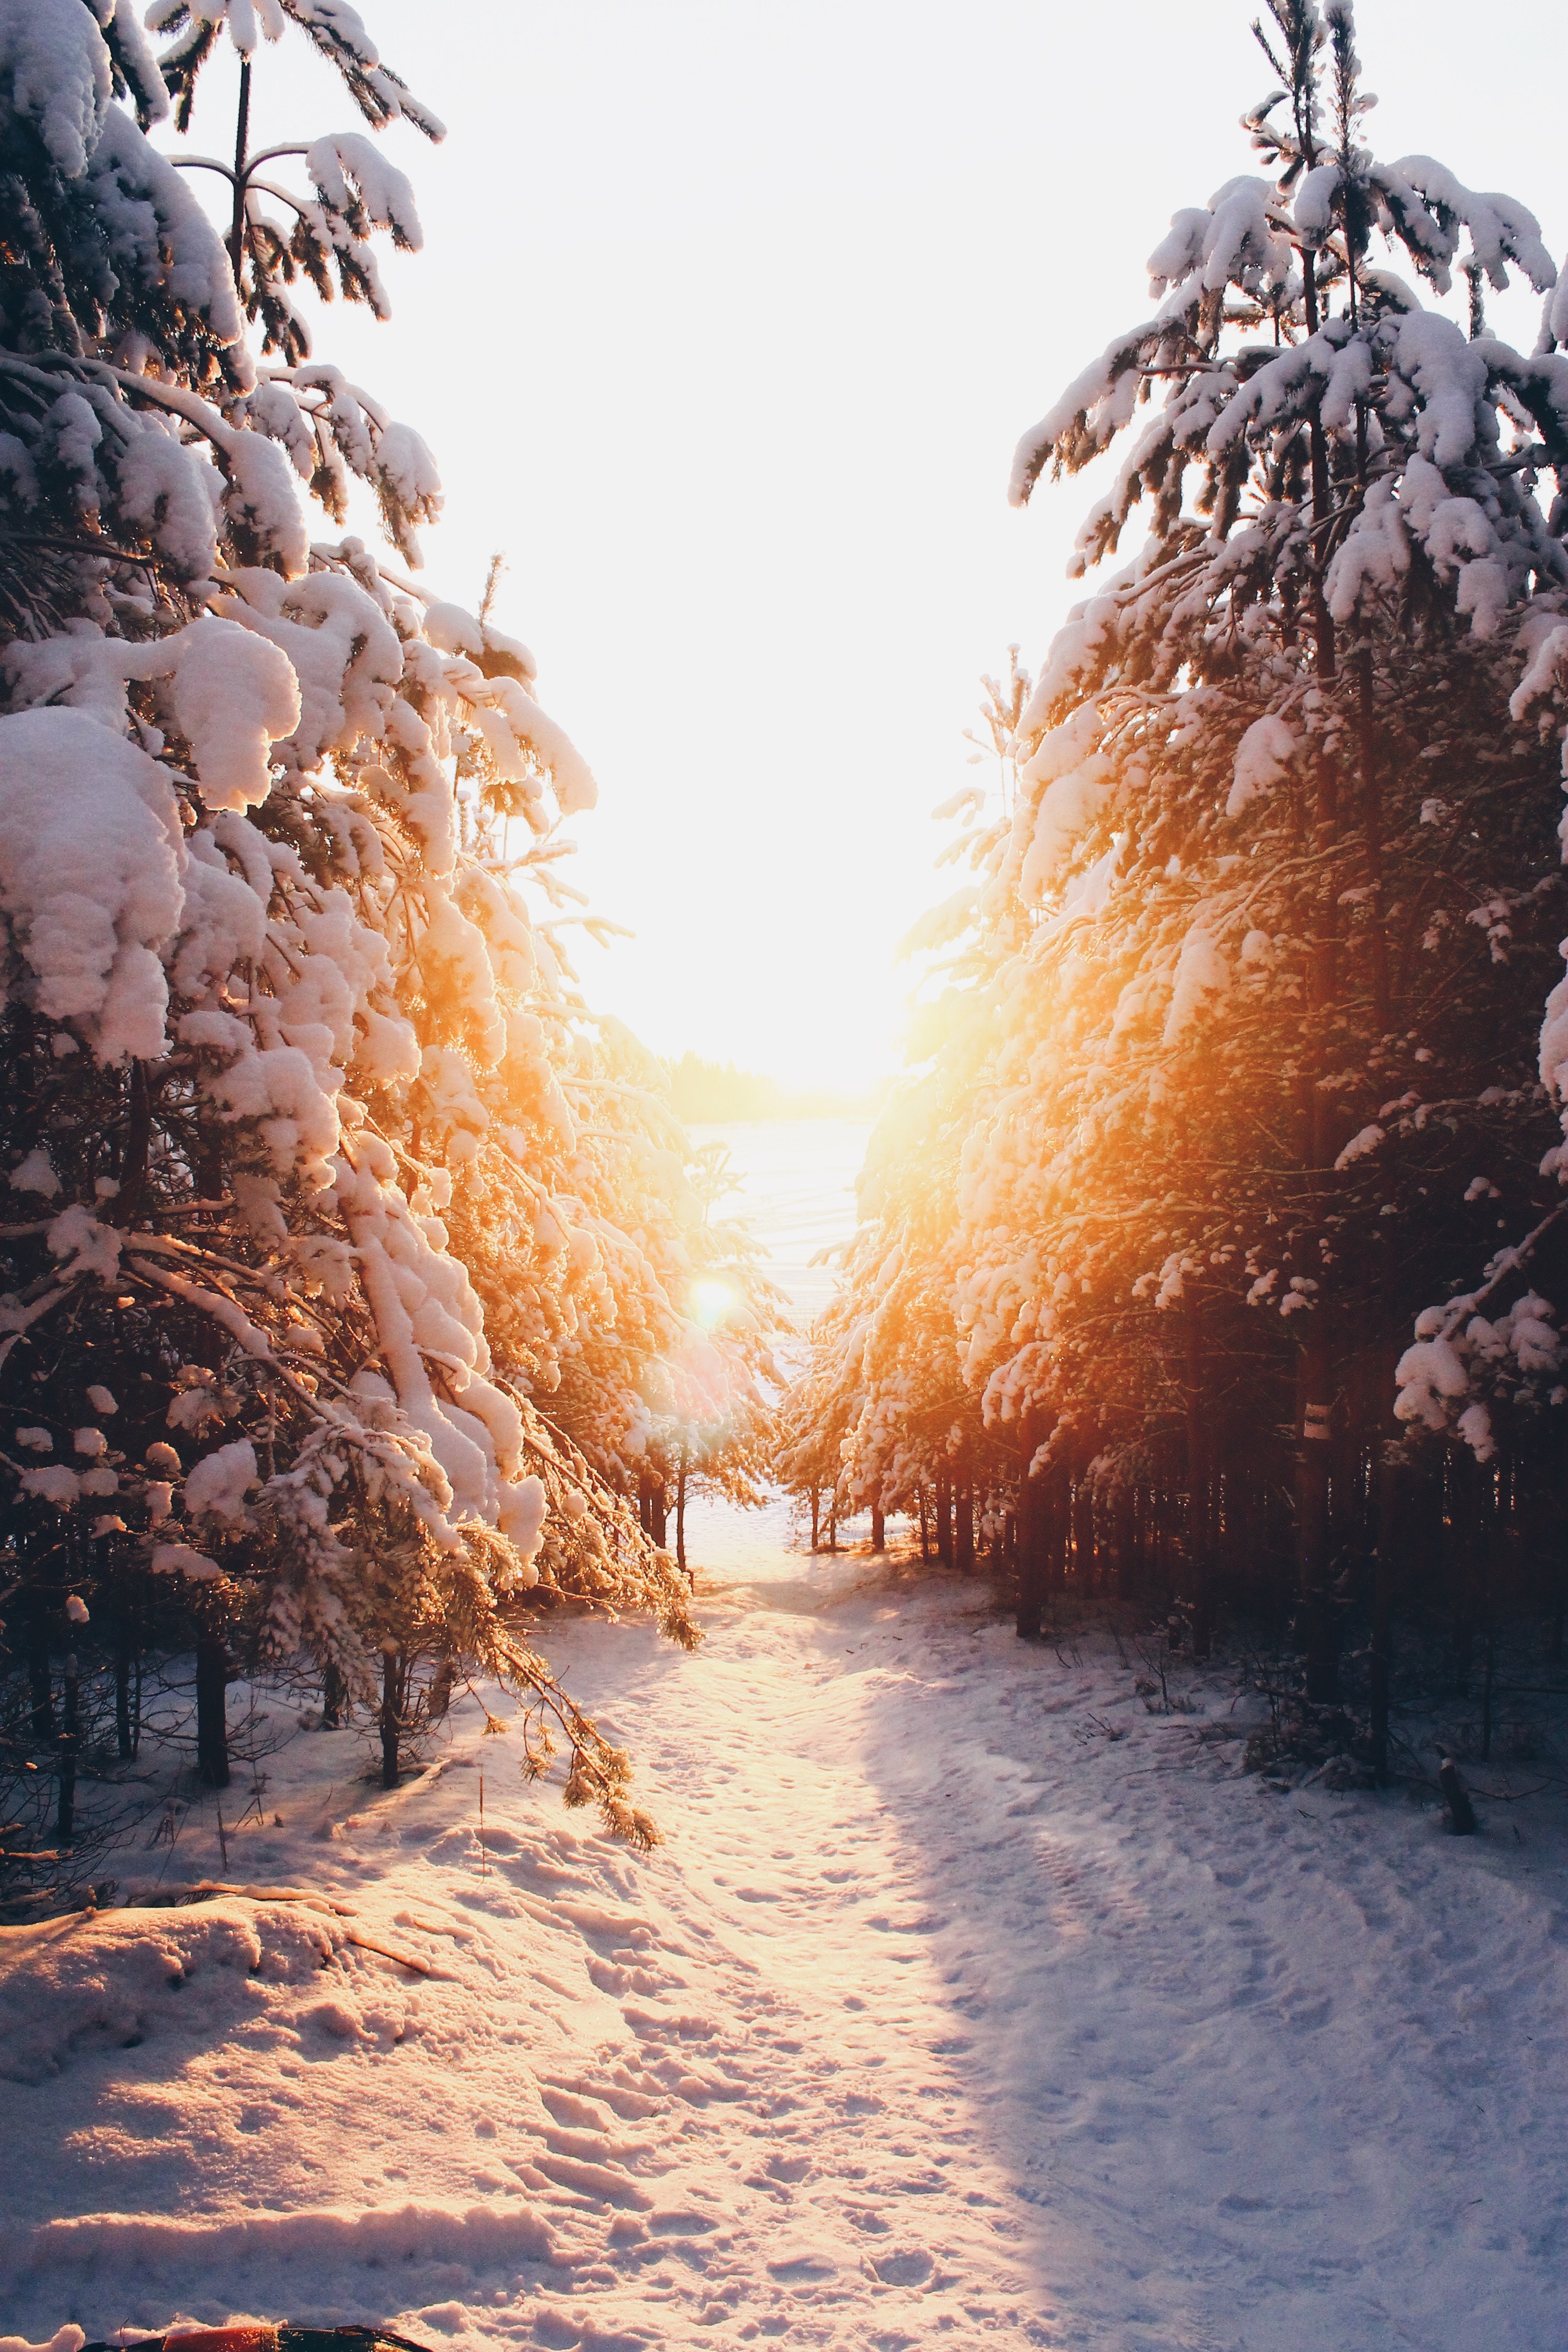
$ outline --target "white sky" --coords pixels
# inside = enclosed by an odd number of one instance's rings
[[[1244,1],[865,0],[359,0],[384,58],[449,123],[438,150],[398,125],[388,147],[417,187],[426,249],[384,264],[396,313],[388,327],[338,309],[322,319],[317,344],[432,443],[447,488],[447,520],[426,542],[430,583],[471,605],[494,548],[510,563],[496,615],[539,656],[542,698],[589,757],[602,789],[573,877],[638,938],[579,958],[591,1000],[623,1015],[659,1052],[692,1049],[797,1082],[859,1086],[896,1064],[905,988],[892,950],[920,910],[955,886],[930,869],[941,835],[927,813],[962,781],[980,671],[1003,669],[1012,639],[1033,667],[1071,598],[1062,568],[1089,488],[1043,489],[1022,516],[1004,502],[1015,438],[1147,298],[1143,263],[1172,212],[1255,165],[1236,118],[1268,84]],[[1472,186],[1507,189],[1535,208],[1554,253],[1568,244],[1560,108],[1568,39],[1562,0],[1363,0],[1357,16],[1380,152],[1436,152]],[[352,105],[290,37],[258,60],[256,131],[268,141],[355,127]],[[228,62],[204,82],[193,142],[221,154],[233,143]]]

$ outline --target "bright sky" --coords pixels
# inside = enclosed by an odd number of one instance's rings
[[[577,881],[637,939],[580,955],[588,993],[666,1054],[690,1048],[795,1082],[858,1086],[896,1065],[905,989],[893,948],[920,911],[955,886],[930,866],[942,835],[927,813],[962,781],[980,671],[1003,669],[1012,639],[1033,667],[1071,598],[1062,568],[1089,488],[1043,489],[1022,516],[1004,501],[1015,438],[1147,299],[1143,263],[1171,215],[1254,164],[1236,118],[1268,84],[1244,0],[1127,0],[1092,9],[1042,0],[359,0],[385,58],[449,123],[438,150],[399,125],[388,143],[419,193],[426,250],[384,264],[396,314],[389,327],[339,310],[323,319],[318,346],[426,436],[442,465],[448,516],[426,546],[431,584],[472,604],[494,548],[510,563],[496,615],[539,656],[542,699],[572,732],[601,782],[600,811],[578,823]],[[1380,152],[1436,152],[1472,186],[1507,189],[1535,208],[1554,253],[1568,244],[1559,112],[1568,39],[1561,0],[1362,0],[1358,19]],[[258,60],[257,131],[268,141],[355,126],[293,37]],[[233,142],[228,66],[197,107],[195,142],[222,154]]]

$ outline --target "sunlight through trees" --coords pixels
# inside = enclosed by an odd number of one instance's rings
[[[1280,86],[1246,118],[1264,165],[1175,215],[1152,257],[1150,309],[1080,374],[1017,447],[1014,499],[1125,443],[1119,471],[1079,531],[1079,571],[1105,564],[1135,519],[1150,536],[1077,606],[1034,677],[988,685],[979,782],[941,812],[963,828],[949,853],[974,877],[911,933],[911,948],[946,950],[902,1088],[879,1123],[861,1183],[862,1223],[791,1412],[790,1478],[893,1509],[962,1493],[964,1525],[1016,1553],[1019,1632],[1036,1631],[1052,1589],[1160,1592],[1204,1654],[1222,1598],[1293,1613],[1309,1698],[1335,1700],[1346,1619],[1372,1620],[1372,1738],[1385,1763],[1390,1611],[1453,1622],[1459,1643],[1531,1605],[1563,1611],[1563,1391],[1555,1307],[1563,1270],[1563,706],[1568,696],[1568,566],[1559,471],[1568,460],[1568,301],[1531,213],[1510,196],[1476,194],[1430,157],[1376,158],[1347,8],[1275,0],[1263,45]],[[1518,272],[1545,298],[1539,342],[1522,352],[1488,331],[1486,298]]]
[[[0,895],[5,915],[4,1337],[5,1875],[37,1894],[69,1869],[78,1753],[136,1754],[142,1660],[195,1645],[195,1757],[206,1781],[226,1784],[226,1687],[241,1663],[314,1661],[330,1716],[357,1699],[375,1720],[387,1781],[462,1675],[498,1676],[530,1701],[537,1767],[565,1739],[569,1793],[637,1842],[654,1832],[626,1798],[629,1765],[557,1685],[521,1614],[583,1601],[648,1607],[678,1642],[695,1643],[685,1582],[636,1507],[648,1453],[718,1467],[755,1444],[771,1308],[739,1237],[708,1215],[712,1171],[691,1156],[659,1068],[618,1023],[595,1019],[570,961],[570,928],[605,929],[562,875],[563,821],[594,807],[594,778],[537,697],[532,656],[498,625],[499,561],[475,612],[435,597],[412,578],[442,495],[426,444],[315,351],[303,296],[386,309],[372,239],[421,243],[412,187],[361,131],[252,152],[249,89],[279,39],[310,41],[336,69],[369,130],[443,128],[382,60],[353,11],[307,1],[152,12],[169,45],[155,60],[131,7],[47,0],[5,59],[6,201],[19,225],[0,285],[0,593],[7,712],[0,721]],[[183,132],[224,24],[243,58],[232,164],[148,140],[171,111]],[[399,561],[310,529],[342,525],[363,491]],[[704,1316],[694,1286],[724,1278],[737,1313]],[[216,179],[227,243],[196,198]]]

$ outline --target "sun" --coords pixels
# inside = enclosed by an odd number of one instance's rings
[[[710,1278],[698,1281],[693,1287],[693,1310],[697,1320],[706,1329],[711,1330],[726,1320],[735,1310],[739,1303],[733,1290],[724,1282]]]

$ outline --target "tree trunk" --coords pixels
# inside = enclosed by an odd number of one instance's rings
[[[928,1491],[923,1484],[917,1490],[920,1528],[921,1554],[922,1564],[929,1564],[931,1559],[930,1525],[928,1507]]]
[[[153,1124],[153,1093],[144,1062],[133,1059],[130,1066],[126,1129],[120,1171],[121,1189],[109,1213],[110,1223],[127,1229],[138,1215],[145,1188]]]
[[[1510,1543],[1513,1490],[1512,1465],[1506,1447],[1484,1477],[1482,1578],[1479,1603],[1482,1664],[1481,1761],[1490,1763],[1494,1717],[1498,1614],[1506,1602],[1510,1582]],[[1500,1420],[1505,1428],[1510,1416],[1506,1403],[1494,1419],[1494,1433],[1498,1433]]]
[[[137,1743],[132,1723],[132,1678],[140,1625],[126,1578],[114,1580],[118,1586],[118,1599],[113,1619],[113,1656],[117,1757],[122,1761],[133,1759]],[[100,1538],[95,1545],[95,1567],[101,1582],[110,1581],[110,1544]]]
[[[384,1652],[382,1695],[378,1723],[382,1761],[382,1786],[388,1790],[399,1785],[399,1750],[402,1724],[400,1654],[395,1650],[388,1649]]]
[[[819,1547],[819,1489],[814,1485],[810,1490],[811,1526],[810,1552],[814,1556],[817,1553]]]
[[[941,1474],[935,1482],[937,1526],[936,1530],[936,1546],[938,1559],[943,1565],[950,1568],[953,1565],[952,1493],[951,1478]]]
[[[881,1507],[879,1503],[873,1505],[871,1510],[871,1545],[873,1553],[879,1554],[885,1550],[885,1528],[884,1514]]]
[[[1212,1647],[1215,1515],[1213,1433],[1202,1332],[1196,1307],[1189,1305],[1186,1317],[1186,1464],[1188,1490],[1187,1537],[1187,1593],[1194,1658],[1206,1661]]]
[[[55,1736],[55,1718],[44,1595],[36,1592],[30,1599],[26,1614],[24,1638],[26,1648],[32,1735],[37,1741],[49,1741]]]
[[[321,1728],[334,1730],[341,1727],[346,1690],[343,1676],[335,1663],[329,1660],[323,1670]]]
[[[645,1534],[651,1536],[653,1531],[653,1481],[651,1475],[646,1469],[639,1473],[637,1496],[639,1526]]]
[[[1298,1385],[1296,1506],[1298,1560],[1307,1698],[1319,1705],[1338,1700],[1338,1619],[1329,1591],[1330,1540],[1329,1502],[1332,1399],[1331,1369],[1326,1343],[1315,1338],[1305,1347],[1299,1360]]]
[[[1115,1488],[1112,1516],[1112,1540],[1115,1558],[1116,1588],[1119,1597],[1126,1600],[1133,1591],[1136,1553],[1136,1490],[1124,1481]]]
[[[1047,1517],[1047,1590],[1057,1594],[1065,1591],[1069,1563],[1071,1531],[1071,1492],[1069,1474],[1065,1465],[1060,1465],[1044,1473],[1044,1501]]]
[[[198,1635],[196,1649],[197,1766],[202,1784],[217,1789],[227,1788],[230,1780],[226,1717],[226,1693],[229,1662],[226,1644],[222,1636],[204,1633]]]
[[[974,1567],[973,1506],[972,1489],[965,1483],[956,1490],[955,1564],[961,1573],[972,1576]]]
[[[687,1574],[687,1559],[685,1541],[685,1518],[689,1458],[687,1451],[683,1448],[679,1462],[677,1488],[677,1563],[682,1574]]]
[[[1073,1491],[1071,1509],[1073,1530],[1074,1571],[1079,1591],[1087,1592],[1093,1590],[1095,1567],[1094,1509],[1093,1491],[1087,1479],[1080,1479]]]
[[[1553,1538],[1553,1565],[1552,1572],[1552,1608],[1550,1625],[1548,1656],[1551,1664],[1561,1664],[1564,1656],[1565,1622],[1568,1618],[1568,1552],[1561,1532],[1568,1519],[1560,1465],[1558,1472],[1547,1486],[1552,1512],[1551,1523]]]
[[[239,292],[246,239],[246,177],[251,76],[251,60],[247,55],[241,61],[236,140],[233,206],[228,248],[236,290]]]
[[[1455,1695],[1468,1698],[1484,1526],[1481,1468],[1468,1448],[1449,1448],[1447,1464],[1450,1498],[1449,1530],[1452,1589],[1452,1620],[1450,1631],[1450,1675]]]
[[[122,1616],[117,1633],[114,1661],[115,1713],[117,1754],[120,1760],[131,1760],[133,1755],[131,1701],[132,1650],[129,1635]]]
[[[1334,625],[1328,607],[1323,578],[1327,559],[1326,532],[1332,512],[1328,444],[1322,419],[1321,394],[1309,411],[1309,441],[1314,532],[1317,552],[1311,573],[1311,596],[1319,679],[1325,684],[1336,675],[1336,651]],[[1317,247],[1304,241],[1299,250],[1302,271],[1304,305],[1309,335],[1317,333],[1320,322],[1315,274]],[[1309,151],[1309,165],[1316,159]]]
[[[1199,1478],[1196,1493],[1192,1496],[1191,1525],[1194,1540],[1190,1566],[1192,1647],[1194,1659],[1205,1662],[1211,1656],[1215,1612],[1215,1564],[1217,1502],[1216,1482],[1210,1474]]]
[[[1396,1550],[1403,1503],[1403,1449],[1394,1441],[1385,1441],[1379,1450],[1377,1535],[1373,1568],[1373,1596],[1370,1668],[1371,1692],[1371,1739],[1374,1777],[1379,1787],[1386,1787],[1389,1778],[1389,1743],[1392,1656],[1392,1613]]]
[[[1026,1475],[1020,1486],[1016,1515],[1018,1574],[1016,1631],[1020,1638],[1037,1638],[1041,1630],[1044,1601],[1049,1577],[1052,1514],[1047,1473],[1027,1475],[1026,1455]]]
[[[662,1550],[668,1548],[668,1492],[662,1477],[655,1479],[650,1503],[651,1533],[656,1546]]]
[[[74,1844],[74,1809],[79,1737],[78,1661],[73,1652],[65,1660],[63,1691],[63,1727],[59,1748],[57,1829],[57,1844],[67,1850]]]

